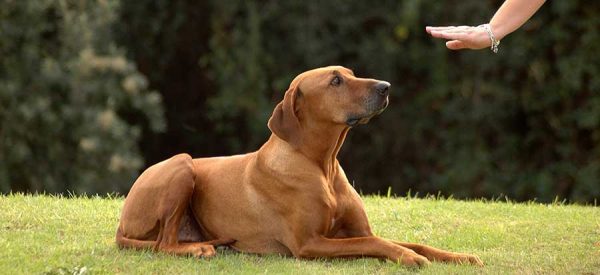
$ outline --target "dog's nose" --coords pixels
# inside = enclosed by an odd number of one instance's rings
[[[389,88],[391,85],[391,84],[385,81],[379,81],[374,87],[376,92],[380,95],[383,96],[387,96],[389,93]]]

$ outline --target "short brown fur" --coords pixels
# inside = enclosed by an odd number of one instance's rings
[[[341,257],[374,257],[410,265],[424,265],[432,261],[439,261],[483,265],[477,256],[449,252],[419,244],[397,242],[380,238],[372,233],[361,199],[349,182],[336,157],[348,132],[354,125],[365,123],[372,117],[380,113],[388,104],[388,83],[372,79],[356,78],[351,70],[338,66],[330,66],[309,71],[301,74],[293,80],[281,103],[276,106],[268,125],[273,133],[266,143],[256,152],[235,156],[192,159],[188,154],[180,154],[150,167],[136,180],[125,202],[115,240],[121,248],[151,248],[162,252],[200,257],[215,256],[215,245],[228,245],[239,251],[254,253],[278,253],[302,258]]]

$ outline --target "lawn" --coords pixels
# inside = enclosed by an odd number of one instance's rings
[[[465,274],[473,273],[504,274],[556,273],[561,274],[600,274],[600,207],[575,205],[478,201],[461,201],[450,199],[391,198],[368,196],[363,198],[375,233],[386,238],[423,243],[449,250],[477,254],[486,263],[485,267],[465,266],[435,263],[428,267],[417,269],[407,268],[397,264],[371,259],[345,260],[297,260],[276,255],[262,256],[238,253],[221,248],[212,260],[204,260],[138,251],[118,250],[113,242],[123,198],[72,198],[37,195],[0,195],[0,274],[33,273],[148,273],[167,274],[220,272],[227,273],[362,274],[384,273]]]

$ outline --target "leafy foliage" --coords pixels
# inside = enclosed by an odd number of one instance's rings
[[[354,69],[358,75],[388,80],[393,86],[390,109],[367,126],[353,129],[341,155],[342,164],[357,187],[367,192],[380,192],[390,186],[401,194],[410,189],[425,192],[442,192],[460,197],[508,195],[519,199],[551,200],[557,195],[577,200],[589,200],[600,196],[600,104],[599,55],[595,54],[600,49],[599,20],[600,4],[579,1],[550,2],[521,30],[503,41],[500,54],[494,55],[488,51],[468,52],[451,52],[425,34],[423,26],[441,24],[477,24],[487,21],[499,5],[500,1],[381,1],[377,3],[338,1],[239,1],[234,5],[230,2],[214,1],[213,30],[209,60],[220,92],[210,106],[213,113],[245,117],[250,138],[244,140],[254,147],[254,136],[265,136],[264,117],[266,99],[279,98],[293,76],[309,68],[339,63]]]
[[[558,196],[582,202],[600,198],[600,82],[598,78],[600,67],[600,1],[548,1],[524,27],[504,39],[497,56],[486,50],[453,52],[425,34],[424,25],[475,25],[488,21],[502,1],[431,1],[413,0],[391,1],[193,1],[189,0],[91,1],[2,1],[0,98],[0,182],[4,191],[10,188],[37,190],[107,190],[131,180],[142,165],[141,150],[147,166],[179,152],[188,152],[197,157],[241,153],[257,149],[270,134],[265,122],[295,74],[315,67],[337,64],[352,68],[360,76],[377,78],[392,82],[391,105],[381,116],[351,131],[339,158],[354,186],[366,193],[392,191],[402,194],[409,191],[451,194],[457,197],[506,196],[521,200],[551,201]],[[148,86],[163,95],[167,133],[156,132],[164,127],[159,94],[147,91]],[[120,173],[109,169],[114,154],[125,163]],[[131,93],[129,85],[137,85],[138,93]],[[111,127],[101,126],[108,120]]]
[[[136,70],[135,64],[125,58],[124,51],[115,44],[112,35],[112,27],[118,13],[118,1],[13,1],[3,0],[2,4],[0,32],[2,36],[0,47],[0,184],[0,191],[19,190],[59,192],[70,190],[77,192],[99,192],[126,191],[144,163],[136,143],[141,137],[139,124],[146,123],[154,131],[164,130],[164,124],[160,94],[149,92],[146,78]]]

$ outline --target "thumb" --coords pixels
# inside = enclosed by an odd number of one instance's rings
[[[466,46],[462,41],[458,40],[453,40],[446,42],[446,47],[449,49],[454,50],[458,50],[466,48]]]

